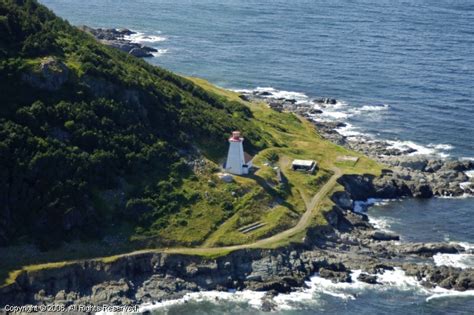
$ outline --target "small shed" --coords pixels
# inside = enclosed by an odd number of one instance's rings
[[[299,171],[303,172],[312,173],[314,172],[317,166],[317,165],[316,161],[312,160],[304,160],[295,159],[292,163],[292,169],[295,171]]]

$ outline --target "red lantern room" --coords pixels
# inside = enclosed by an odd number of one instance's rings
[[[243,138],[241,138],[241,134],[240,131],[234,131],[233,130],[232,135],[229,139],[229,141],[234,142],[239,142],[243,141]]]

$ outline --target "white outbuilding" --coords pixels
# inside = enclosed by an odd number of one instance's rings
[[[312,160],[304,160],[295,159],[292,163],[292,169],[295,171],[299,171],[303,172],[312,173],[314,172],[317,166],[317,165],[316,161]]]

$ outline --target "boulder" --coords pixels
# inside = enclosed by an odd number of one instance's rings
[[[222,181],[226,183],[232,183],[234,180],[233,176],[231,174],[227,173],[221,173],[217,174],[217,175],[221,181]]]
[[[371,227],[367,215],[353,212],[351,211],[346,211],[344,215],[345,219],[354,227],[357,227],[363,229],[370,229]]]
[[[441,168],[443,165],[443,161],[439,160],[429,160],[424,170],[426,172],[432,173],[436,172],[441,169]]]
[[[314,99],[313,102],[324,104],[329,104],[333,105],[337,103],[337,100],[332,98],[317,98],[319,99]]]
[[[384,263],[378,262],[370,264],[369,264],[363,267],[365,268],[363,268],[367,273],[374,274],[382,274],[387,270],[394,270],[394,267],[390,265]]]
[[[377,276],[375,275],[370,275],[366,273],[362,273],[356,278],[360,281],[371,284],[378,284],[377,280]]]
[[[399,164],[400,166],[414,170],[420,171],[424,170],[427,166],[428,165],[428,161],[424,158],[420,157],[403,157]]]
[[[447,170],[453,170],[457,172],[463,172],[472,169],[474,169],[474,161],[470,160],[450,160],[452,161],[448,161],[444,164],[443,168]]]
[[[150,51],[141,47],[135,47],[129,51],[129,54],[139,58],[146,57],[150,57],[154,56],[149,52]]]
[[[328,269],[324,268],[320,268],[319,273],[319,274],[322,278],[329,279],[333,282],[335,283],[342,282],[352,282],[352,280],[349,272],[347,271],[335,271]]]
[[[319,114],[323,113],[323,111],[319,109],[313,108],[309,110],[308,113],[313,115],[315,114]]]
[[[252,100],[251,99],[250,96],[249,96],[245,94],[240,94],[239,97],[241,99],[248,102]]]
[[[372,231],[368,232],[368,236],[372,239],[378,241],[389,241],[394,240],[398,241],[400,239],[399,235],[389,232],[378,230],[374,230],[376,231]]]

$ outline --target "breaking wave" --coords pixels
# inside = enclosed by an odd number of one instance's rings
[[[465,249],[466,253],[456,254],[443,254],[439,253],[433,256],[434,261],[437,266],[449,266],[463,269],[470,268],[474,268],[474,244],[469,243],[465,242],[459,242],[455,243],[461,246]]]
[[[463,292],[453,290],[449,290],[438,287],[430,289],[423,287],[415,277],[407,276],[404,271],[397,267],[393,271],[388,270],[381,274],[377,274],[377,282],[380,284],[368,284],[357,279],[362,272],[361,270],[355,270],[351,273],[352,283],[334,283],[330,280],[322,278],[317,275],[311,278],[307,283],[308,288],[288,294],[280,294],[274,299],[280,309],[285,310],[298,308],[299,305],[308,305],[308,303],[317,304],[319,298],[323,295],[328,295],[345,300],[356,300],[360,294],[366,293],[370,294],[379,293],[392,290],[401,291],[407,291],[420,296],[424,301],[445,297],[470,296],[474,296],[474,290],[470,290]]]
[[[158,51],[156,52],[152,52],[152,55],[155,57],[159,57],[168,52],[168,49],[158,49]]]
[[[162,42],[167,40],[167,37],[160,35],[149,35],[142,32],[137,32],[135,33],[130,35],[124,36],[124,39],[129,40],[134,43],[146,43],[150,44],[155,43]]]
[[[424,145],[408,140],[392,140],[378,139],[373,135],[364,131],[361,126],[355,126],[348,122],[351,117],[355,117],[361,115],[368,117],[374,117],[378,119],[383,119],[382,112],[389,112],[391,108],[389,104],[369,104],[361,106],[354,106],[338,99],[335,104],[328,104],[322,103],[318,100],[311,99],[309,96],[303,93],[276,89],[272,87],[258,87],[254,89],[236,89],[235,91],[241,93],[254,93],[264,98],[270,98],[294,100],[298,104],[307,104],[308,106],[322,111],[322,114],[313,114],[309,115],[314,121],[335,121],[342,122],[346,125],[335,129],[342,135],[348,137],[363,137],[365,141],[376,140],[385,141],[391,148],[398,149],[402,151],[410,152],[409,155],[436,155],[442,158],[446,158],[450,156],[449,152],[455,148],[450,144],[440,144],[432,143]]]
[[[139,313],[168,308],[168,307],[186,304],[192,302],[196,303],[205,302],[216,304],[224,302],[245,303],[255,309],[260,309],[262,305],[262,299],[266,293],[247,290],[243,291],[228,292],[214,291],[193,292],[185,294],[182,298],[154,303],[142,304],[139,309]]]

